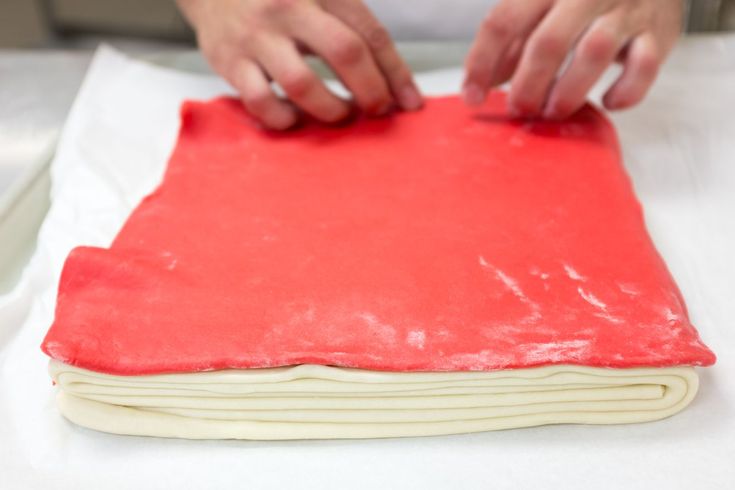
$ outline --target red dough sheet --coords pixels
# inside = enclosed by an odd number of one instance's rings
[[[42,345],[53,359],[98,372],[127,375],[316,364],[394,371],[452,371],[512,369],[552,364],[571,364],[613,368],[712,364],[715,358],[690,323],[681,294],[646,231],[641,209],[623,166],[613,126],[589,106],[565,123],[511,121],[506,115],[504,95],[495,94],[481,111],[468,109],[455,97],[429,99],[423,110],[382,119],[360,119],[341,128],[311,124],[279,135],[261,131],[235,99],[184,103],[180,134],[162,184],[136,208],[109,248],[78,247],[68,255],[60,281],[55,320]]]

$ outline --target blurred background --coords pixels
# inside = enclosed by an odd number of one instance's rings
[[[0,47],[30,48],[53,47],[87,47],[101,37],[131,38],[193,45],[194,36],[179,13],[173,0],[1,0],[0,5]],[[399,39],[415,39],[424,37],[467,38],[473,33],[467,27],[475,22],[491,2],[487,0],[463,0],[462,7],[446,9],[442,2],[367,0],[370,5]],[[735,0],[688,0],[686,30],[692,32],[727,30],[735,29]],[[442,9],[442,26],[437,26],[435,22],[429,23],[430,29],[420,20],[430,17],[428,10]]]

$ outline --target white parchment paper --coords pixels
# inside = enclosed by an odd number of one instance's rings
[[[646,102],[633,111],[614,116],[624,150],[625,162],[644,206],[650,232],[685,294],[693,320],[705,340],[720,357],[716,367],[700,370],[701,388],[697,399],[681,414],[661,422],[619,426],[556,426],[456,436],[383,440],[279,442],[236,441],[188,441],[108,435],[77,427],[63,419],[55,409],[54,394],[39,345],[52,319],[58,275],[69,249],[79,244],[106,246],[138,201],[158,184],[178,129],[178,107],[183,98],[209,98],[230,90],[216,78],[167,70],[131,60],[105,47],[98,52],[63,132],[52,170],[52,207],[41,230],[37,250],[20,283],[11,294],[0,298],[0,489],[68,488],[72,489],[307,488],[576,488],[679,489],[735,487],[735,361],[735,76],[735,36],[698,40],[679,48]],[[461,72],[457,69],[421,75],[418,80],[428,94],[451,93],[459,86]]]

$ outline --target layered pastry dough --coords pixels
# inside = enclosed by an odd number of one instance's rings
[[[480,112],[468,109],[457,96],[427,100],[424,110],[337,127],[310,124],[280,135],[256,128],[238,100],[228,99],[184,103],[179,137],[161,186],[139,203],[109,248],[77,247],[68,256],[61,276],[55,319],[41,347],[53,360],[50,371],[60,387],[61,413],[80,425],[114,433],[195,438],[297,439],[415,436],[469,432],[558,423],[624,423],[660,419],[683,409],[696,393],[697,379],[692,367],[712,364],[715,359],[689,320],[683,298],[646,231],[641,209],[622,165],[614,130],[601,114],[588,106],[563,123],[509,119],[503,94],[493,94]]]
[[[422,436],[504,429],[559,423],[605,424],[643,422],[664,418],[682,410],[696,394],[699,379],[691,367],[615,369],[562,365],[492,372],[383,372],[315,365],[301,365],[291,367],[140,376],[118,376],[102,374],[51,361],[50,373],[60,387],[59,407],[68,419],[80,425],[111,433],[199,439],[308,439]]]

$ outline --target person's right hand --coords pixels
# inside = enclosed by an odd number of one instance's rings
[[[214,69],[227,79],[239,93],[248,111],[266,126],[273,129],[287,129],[297,122],[300,109],[318,119],[330,123],[340,121],[351,112],[350,103],[332,93],[306,63],[301,53],[306,50],[320,56],[333,70],[352,94],[355,103],[369,115],[383,115],[396,105],[405,110],[416,110],[423,104],[409,69],[397,52],[387,31],[360,0],[177,0],[179,6],[196,31],[201,50]],[[291,103],[278,97],[272,90],[270,79],[281,86]]]

